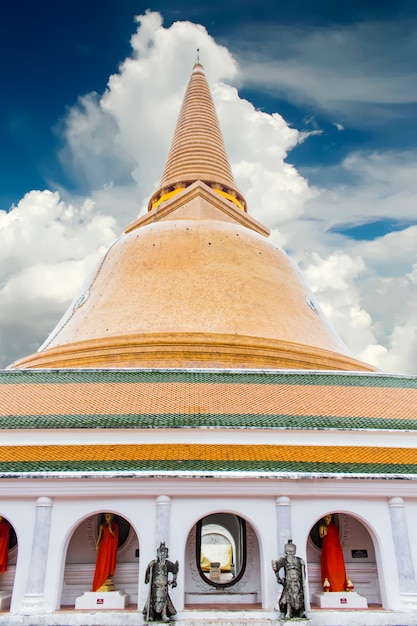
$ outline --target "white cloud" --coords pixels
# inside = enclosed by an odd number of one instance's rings
[[[258,219],[262,221],[268,220],[268,226],[272,228],[289,219],[294,219],[302,213],[304,203],[314,196],[314,191],[310,189],[307,182],[294,167],[285,161],[289,151],[302,141],[301,133],[290,127],[277,112],[271,115],[255,109],[253,105],[246,100],[240,99],[237,90],[227,85],[221,84],[213,87],[213,94],[234,175],[238,186],[245,196],[250,211]]]
[[[343,25],[332,25],[320,28],[311,26],[295,27],[277,23],[253,25],[235,34],[233,47],[242,63],[244,74],[242,83],[264,89],[275,94],[289,94],[293,100],[314,103],[319,109],[336,112],[345,117],[355,114],[355,122],[373,123],[378,118],[390,114],[384,107],[388,105],[401,105],[417,102],[417,79],[415,65],[413,61],[417,53],[416,20],[391,21],[366,21]]]
[[[241,98],[230,82],[239,83],[243,72],[227,49],[217,44],[201,26],[182,21],[164,29],[159,14],[149,12],[139,18],[138,29],[132,40],[132,54],[110,78],[105,94],[85,94],[69,113],[61,128],[67,144],[61,155],[63,164],[79,183],[79,197],[73,197],[64,188],[58,192],[31,192],[8,214],[0,213],[0,359],[3,365],[24,354],[34,351],[55,325],[91,267],[129,221],[145,210],[149,197],[158,185],[197,47],[212,90],[236,182],[248,201],[249,213],[272,229],[271,238],[286,249],[300,263],[328,318],[356,356],[384,368],[407,373],[417,372],[417,364],[413,363],[413,349],[416,344],[413,315],[417,305],[417,226],[368,242],[353,242],[334,230],[341,225],[362,223],[370,219],[414,219],[416,191],[416,156],[408,154],[352,154],[338,167],[343,184],[313,188],[285,158],[292,148],[309,137],[289,126],[278,113],[272,115],[256,110],[251,103]],[[318,42],[311,39],[310,50],[317,56],[327,36]],[[344,33],[345,43],[356,39],[352,33]],[[294,80],[304,76],[298,67]],[[311,98],[321,95],[311,87]],[[331,102],[325,89],[323,103]],[[361,81],[351,82],[358,91]]]
[[[413,153],[389,153],[381,154],[353,154],[340,165],[342,176],[336,172],[335,178],[343,178],[343,169],[351,175],[351,182],[316,190],[316,196],[306,204],[304,213],[295,221],[285,225],[286,245],[300,264],[330,321],[355,355],[385,370],[408,374],[417,373],[414,346],[415,312],[417,308],[417,286],[415,282],[417,257],[417,225],[406,226],[407,221],[415,220],[415,198],[417,194],[417,181],[415,175],[417,159]],[[389,219],[405,225],[396,232],[390,232],[371,241],[355,241],[334,231],[338,227],[364,224],[368,221]],[[411,341],[406,344],[405,337],[408,331]]]
[[[367,262],[372,263],[371,269],[380,271],[383,264],[386,272],[392,264],[400,265],[404,273],[409,271],[414,259],[414,228],[406,229],[407,225],[417,220],[415,210],[415,199],[417,195],[417,156],[410,152],[388,152],[384,153],[352,153],[340,165],[322,169],[321,174],[324,179],[323,186],[315,188],[315,195],[305,204],[303,216],[286,227],[291,234],[290,241],[293,248],[302,251],[305,241],[307,251],[315,250],[319,252],[339,248],[358,246],[358,254],[367,258]],[[349,228],[386,220],[399,223],[405,229],[400,233],[391,233],[372,242],[354,242],[338,233]],[[397,249],[398,237],[402,237],[402,245]],[[332,180],[343,180],[337,184]],[[387,252],[391,258],[387,263]],[[307,178],[310,172],[306,169]]]
[[[376,365],[380,354],[385,352],[384,346],[379,346],[372,327],[372,317],[363,307],[360,289],[357,283],[358,279],[365,270],[365,265],[362,258],[353,256],[341,251],[331,252],[325,259],[315,252],[307,258],[304,273],[312,290],[316,295],[324,312],[341,338],[350,348],[354,355]]]
[[[3,367],[15,358],[35,350],[54,325],[56,320],[81,284],[90,266],[99,259],[116,236],[114,218],[97,213],[93,203],[88,200],[79,206],[63,202],[56,191],[31,191],[8,213],[0,212],[0,356]]]

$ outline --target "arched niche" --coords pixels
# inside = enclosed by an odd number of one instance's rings
[[[11,598],[13,591],[14,582],[18,549],[18,545],[16,533],[14,527],[6,517],[0,515],[0,610],[5,611],[10,608]]]
[[[65,563],[64,576],[61,600],[61,606],[74,606],[76,598],[80,596],[86,591],[90,591],[94,575],[96,560],[96,543],[100,525],[104,519],[104,511],[92,515],[82,520],[76,527],[69,541]],[[139,545],[138,538],[134,529],[126,518],[114,512],[114,520],[119,524],[119,545],[117,555],[117,563],[113,580],[117,590],[125,591],[130,597],[130,604],[137,604],[139,557]]]
[[[260,603],[261,599],[259,546],[255,532],[249,522],[235,513],[227,512],[210,513],[199,519],[189,534],[186,547],[185,572],[185,605],[211,604],[214,606],[221,603],[254,604]]]
[[[334,511],[324,511],[323,516],[312,525],[307,542],[307,569],[310,595],[322,591],[321,570],[321,540],[319,534],[319,526],[323,524],[324,516],[330,513],[339,531],[339,538],[343,553],[347,575],[353,583],[356,592],[367,598],[369,604],[381,604],[381,597],[375,549],[371,535],[362,521],[350,514]]]
[[[196,532],[196,561],[199,572],[205,582],[217,588],[224,588],[232,586],[237,583],[244,574],[247,560],[246,521],[237,515],[226,513],[216,513],[198,520]]]

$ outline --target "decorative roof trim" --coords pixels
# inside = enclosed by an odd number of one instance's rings
[[[282,368],[307,369],[318,370],[374,371],[374,367],[344,353],[315,346],[254,335],[250,336],[241,334],[198,332],[150,332],[144,333],[117,335],[109,337],[101,337],[63,344],[24,357],[13,364],[14,369],[59,367],[68,368],[75,367],[96,368],[98,362],[103,363],[104,368],[117,364],[127,366],[147,362],[151,365],[164,367],[166,363],[181,362],[200,363],[203,367],[208,363],[224,364],[229,369],[233,363],[240,367],[247,363],[249,369],[259,365],[270,365],[278,371]]]
[[[78,478],[96,477],[100,475],[104,477],[157,477],[190,478],[197,476],[236,478],[242,477],[287,478],[297,479],[338,478],[350,479],[354,478],[369,479],[375,478],[384,479],[417,479],[417,464],[405,465],[391,465],[341,464],[337,466],[322,463],[310,464],[305,463],[278,465],[273,466],[260,462],[255,462],[240,464],[228,462],[204,464],[196,462],[183,462],[181,466],[174,462],[157,463],[117,462],[113,461],[109,463],[68,462],[40,463],[14,463],[8,464],[0,463],[0,477],[5,478],[25,477],[64,478]]]
[[[112,479],[116,480],[125,479],[153,479],[157,480],[164,479],[183,479],[206,478],[223,481],[227,479],[231,480],[238,479],[253,480],[261,478],[267,480],[285,480],[296,481],[326,479],[373,481],[377,480],[390,481],[398,480],[403,481],[417,481],[417,474],[379,474],[355,473],[343,472],[337,473],[320,472],[319,474],[311,472],[269,472],[255,471],[251,472],[245,471],[215,471],[211,472],[203,471],[184,471],[180,472],[166,471],[131,471],[117,470],[109,471],[93,470],[91,471],[64,471],[44,472],[40,471],[0,472],[0,479],[19,479],[58,480],[62,479],[69,480],[103,479],[107,480]]]
[[[154,207],[146,214],[141,216],[135,220],[126,227],[124,232],[127,234],[138,228],[167,218],[178,209],[195,199],[199,197],[207,201],[215,208],[226,215],[239,224],[252,230],[266,237],[270,235],[270,230],[265,226],[239,208],[230,200],[226,196],[222,196],[218,190],[213,189],[202,180],[198,180],[186,187],[179,188],[175,193],[169,194],[165,197],[161,196],[161,203]]]
[[[410,388],[417,389],[417,376],[385,373],[378,371],[359,371],[292,369],[280,369],[204,368],[121,368],[117,367],[99,368],[72,368],[0,369],[0,384],[52,384],[104,382],[121,382],[126,383],[149,382],[188,382],[193,384],[206,383],[220,383],[249,384],[328,385]]]

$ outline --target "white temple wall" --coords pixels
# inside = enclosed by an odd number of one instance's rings
[[[319,577],[319,556],[309,545],[309,534],[313,525],[327,512],[337,512],[348,520],[342,540],[348,572],[358,592],[362,592],[361,577],[376,575],[382,606],[387,609],[404,608],[405,596],[412,602],[412,595],[402,593],[398,573],[398,547],[393,536],[390,503],[394,499],[385,493],[393,485],[384,481],[371,483],[372,497],[356,492],[366,491],[364,481],[354,481],[350,490],[344,481],[323,481],[317,493],[306,481],[258,481],[253,489],[243,480],[239,492],[235,481],[218,481],[219,496],[213,495],[216,485],[198,479],[144,480],[57,481],[37,481],[20,479],[18,489],[16,481],[0,493],[0,513],[13,525],[18,541],[18,547],[11,559],[9,569],[0,580],[0,588],[13,587],[11,612],[28,612],[25,596],[31,576],[32,541],[34,536],[38,495],[47,492],[52,501],[44,586],[43,610],[51,611],[74,601],[77,593],[89,589],[95,564],[94,553],[88,542],[88,520],[99,513],[110,511],[128,520],[136,533],[127,553],[120,555],[115,577],[117,584],[128,589],[140,609],[143,605],[148,591],[144,578],[146,566],[155,556],[156,541],[164,536],[164,524],[169,536],[169,558],[180,563],[178,587],[171,592],[177,610],[182,610],[187,594],[199,588],[192,570],[189,535],[198,520],[214,512],[233,513],[243,518],[252,529],[250,571],[239,588],[244,592],[255,593],[265,609],[274,607],[280,590],[271,568],[271,560],[279,557],[278,547],[277,502],[284,491],[288,504],[290,535],[297,547],[297,554],[305,560],[310,581],[310,594],[315,592]],[[417,513],[417,498],[410,497],[412,484],[406,482],[396,485],[397,493],[403,493],[404,513],[414,571],[417,572],[417,535],[414,530]],[[352,558],[352,550],[367,550],[367,558]],[[135,550],[140,548],[140,559],[136,557]],[[335,495],[340,483],[340,495]]]
[[[13,526],[17,539],[17,545],[13,552],[12,558],[9,562],[9,567],[3,575],[0,575],[0,590],[13,591],[12,597],[11,610],[15,610],[19,605],[27,587],[28,577],[30,573],[27,562],[27,556],[31,552],[35,514],[35,506],[36,498],[22,500],[16,499],[6,499],[0,498],[0,514]]]

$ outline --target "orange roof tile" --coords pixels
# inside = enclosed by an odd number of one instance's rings
[[[112,444],[108,445],[86,445],[0,446],[2,463],[44,461],[115,461],[119,460],[140,461],[188,461],[193,460],[208,461],[265,461],[272,462],[283,461],[311,463],[356,464],[384,464],[393,462],[397,464],[417,464],[417,448],[389,448],[353,446],[304,446],[260,445],[150,444],[139,445],[134,444]]]
[[[417,388],[397,388],[353,386],[331,386],[280,384],[199,383],[177,382],[132,382],[128,384],[120,382],[84,383],[81,392],[79,383],[51,384],[21,384],[17,395],[15,386],[0,385],[0,415],[79,414],[147,414],[152,413],[172,415],[177,414],[201,415],[204,422],[204,414],[251,414],[266,415],[285,414],[289,415],[382,418],[393,418],[397,416],[407,420],[417,420]]]

